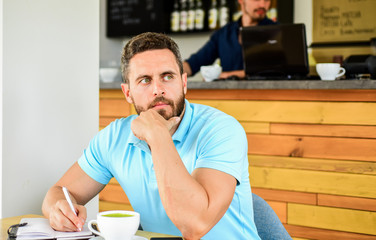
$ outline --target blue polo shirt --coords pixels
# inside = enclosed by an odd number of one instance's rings
[[[188,62],[190,66],[192,71],[192,75],[196,74],[200,69],[201,66],[210,65],[218,58],[220,59],[220,63],[222,67],[222,71],[229,71],[242,70],[244,69],[242,48],[239,42],[239,28],[241,25],[241,17],[238,21],[234,22],[230,22],[223,27],[213,33],[210,38],[208,42],[200,49],[196,53],[191,55],[186,61]],[[277,23],[265,17],[258,25],[271,25]]]
[[[247,140],[244,130],[236,119],[212,107],[196,104],[192,104],[185,100],[186,107],[184,116],[177,130],[172,138],[176,148],[187,170],[191,174],[195,168],[210,168],[222,171],[233,176],[238,182],[233,199],[229,208],[222,218],[202,239],[259,239],[253,218],[252,197],[248,171]],[[180,232],[167,216],[160,198],[150,150],[146,142],[135,137],[130,128],[131,123],[138,115],[133,115],[126,118],[118,119],[97,134],[91,141],[78,161],[81,168],[93,179],[103,184],[107,184],[111,178],[115,177],[127,195],[134,210],[140,213],[141,225],[145,231],[149,231],[182,236]]]

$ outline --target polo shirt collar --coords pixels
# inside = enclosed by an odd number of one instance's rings
[[[180,123],[179,127],[178,128],[172,137],[172,140],[178,142],[182,142],[184,139],[189,130],[192,118],[193,111],[191,106],[189,102],[185,98],[185,110],[183,118]]]
[[[193,112],[189,102],[185,98],[185,110],[183,118],[180,123],[179,127],[178,128],[172,137],[172,140],[178,142],[182,142],[189,129],[192,117]],[[134,135],[132,131],[130,131],[130,135],[128,143],[140,148],[142,150],[146,152],[150,153],[150,150],[148,144],[144,141],[139,139]]]

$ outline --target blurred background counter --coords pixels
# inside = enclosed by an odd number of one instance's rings
[[[270,81],[265,80],[261,81],[216,81],[212,82],[194,81],[188,81],[188,89],[277,89],[321,89],[376,89],[376,80],[370,80],[341,80],[331,81],[309,80],[297,80],[285,81],[287,80],[279,81]],[[100,89],[121,89],[120,84],[122,84],[118,81],[116,82],[100,83]]]

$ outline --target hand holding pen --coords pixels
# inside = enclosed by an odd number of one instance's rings
[[[78,217],[77,213],[73,205],[73,203],[69,195],[69,193],[66,187],[62,187],[63,192],[66,199],[70,207],[70,208],[74,214]],[[82,225],[84,225],[80,222],[76,223],[75,224],[79,231],[83,230],[82,229]]]

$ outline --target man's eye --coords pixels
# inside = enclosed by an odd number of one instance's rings
[[[173,76],[171,75],[166,75],[163,77],[165,81],[166,79],[167,81],[173,79]]]
[[[150,82],[150,79],[148,78],[144,78],[140,80],[140,83],[145,84]]]

